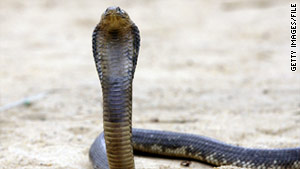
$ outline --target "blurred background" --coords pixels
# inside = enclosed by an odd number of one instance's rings
[[[89,147],[102,129],[102,94],[92,55],[91,37],[93,29],[100,19],[101,15],[109,5],[119,6],[126,11],[139,28],[141,33],[141,48],[134,83],[133,123],[134,127],[175,131],[205,135],[231,144],[249,147],[268,148],[299,147],[300,131],[300,73],[290,71],[290,1],[282,0],[227,0],[223,1],[187,0],[120,0],[108,1],[92,0],[86,1],[60,0],[0,0],[0,155],[0,168],[15,169],[49,168],[54,169],[91,169],[88,154]],[[146,157],[136,157],[136,168],[154,169],[181,168],[181,161]],[[213,167],[192,161],[190,168],[211,168]]]

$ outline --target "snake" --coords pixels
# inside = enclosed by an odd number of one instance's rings
[[[99,79],[102,87],[103,107],[103,126],[104,130],[95,140],[92,144],[89,151],[89,157],[94,169],[135,169],[134,157],[134,153],[138,152],[142,152],[159,156],[167,156],[195,160],[210,164],[214,166],[231,165],[246,168],[263,168],[300,169],[300,147],[290,148],[267,149],[247,148],[229,144],[210,138],[203,136],[185,133],[181,133],[166,131],[132,128],[132,87],[134,75],[137,63],[140,45],[140,40],[139,29],[130,18],[127,12],[119,7],[111,6],[102,14],[100,21],[93,31],[92,40],[93,55]]]

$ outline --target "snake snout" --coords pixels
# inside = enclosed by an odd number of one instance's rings
[[[112,15],[110,14],[118,15],[122,17],[125,17],[129,15],[123,10],[119,7],[115,6],[110,6],[112,7],[108,7],[104,13],[105,16]]]
[[[106,13],[110,11],[121,11],[120,7],[116,6],[111,6],[107,8],[105,12]]]

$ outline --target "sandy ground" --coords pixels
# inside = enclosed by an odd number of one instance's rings
[[[299,147],[300,133],[300,73],[290,71],[289,25],[290,13],[289,2],[285,0],[272,1],[262,0],[228,0],[224,1],[188,0],[151,0],[114,1],[32,0],[21,1],[15,0],[0,0],[0,58],[0,108],[27,97],[44,94],[44,98],[36,100],[29,105],[16,107],[0,112],[0,169],[36,169],[40,168],[63,169],[91,169],[88,154],[89,147],[96,137],[102,130],[102,99],[100,86],[92,57],[91,42],[91,34],[102,13],[108,6],[119,5],[128,12],[141,31],[141,49],[134,84],[133,122],[135,127],[167,130],[200,134],[233,144],[249,147],[268,148]],[[170,169],[185,168],[179,164],[183,161],[143,157],[136,157],[136,167],[147,169]],[[193,161],[189,168],[212,168],[207,165]]]

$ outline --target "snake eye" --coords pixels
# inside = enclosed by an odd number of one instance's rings
[[[120,8],[118,6],[116,9],[118,12],[122,12]]]

